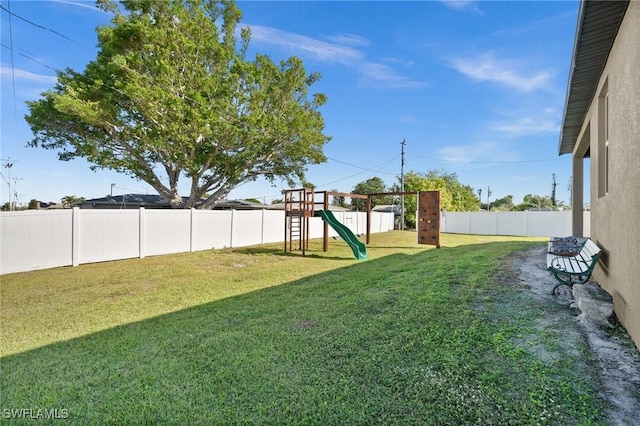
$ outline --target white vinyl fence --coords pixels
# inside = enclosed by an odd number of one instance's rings
[[[75,266],[80,264],[165,254],[216,249],[282,242],[285,234],[284,211],[270,210],[245,211],[237,210],[220,211],[202,210],[149,210],[145,209],[97,210],[75,208],[62,210],[2,212],[0,216],[0,274],[64,266]],[[350,212],[334,212],[337,219],[348,227],[356,234],[366,233],[366,213]],[[393,231],[393,213],[372,212],[371,233]],[[321,218],[310,218],[310,238],[321,238],[324,231]],[[329,236],[338,236],[331,227]]]
[[[442,212],[441,223],[441,232],[450,233],[492,235],[533,236],[542,236],[546,237],[557,236],[567,236],[572,235],[572,211],[525,211],[523,212]],[[590,212],[585,211],[583,215],[583,236],[590,236]]]

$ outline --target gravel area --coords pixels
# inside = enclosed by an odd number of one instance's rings
[[[531,291],[536,299],[550,308],[558,307],[567,309],[549,309],[554,314],[541,316],[539,323],[540,328],[549,328],[562,329],[565,344],[568,350],[573,347],[583,347],[586,341],[588,349],[587,353],[575,351],[572,355],[577,356],[582,364],[575,366],[590,375],[592,383],[598,383],[601,389],[600,393],[608,408],[607,416],[609,425],[640,426],[640,353],[624,329],[613,315],[610,319],[611,326],[598,325],[578,317],[579,309],[570,307],[573,300],[572,292],[565,285],[558,288],[557,295],[551,295],[551,290],[556,284],[556,280],[546,269],[546,247],[540,247],[522,253],[512,258],[514,268],[517,272],[520,284]]]

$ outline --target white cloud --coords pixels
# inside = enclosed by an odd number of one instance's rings
[[[513,121],[496,124],[490,126],[490,130],[493,130],[506,133],[516,137],[539,133],[552,132],[559,132],[560,127],[558,123],[548,119],[539,120],[528,117],[524,117],[517,120]]]
[[[382,58],[384,62],[390,63],[397,64],[407,67],[412,67],[414,64],[414,62],[410,60],[404,60],[396,58],[390,57],[384,57],[386,58]]]
[[[363,53],[353,48],[333,43],[329,43],[317,40],[301,35],[288,32],[273,28],[256,25],[250,25],[252,42],[270,45],[284,48],[287,50],[299,53],[305,53],[318,60],[349,65],[363,61],[364,57]]]
[[[530,23],[517,27],[508,27],[497,31],[492,35],[510,36],[528,33],[529,32],[537,31],[544,26],[555,21],[566,20],[572,24],[574,23],[576,14],[574,10],[563,12],[546,18],[530,22]]]
[[[16,68],[12,69],[12,68],[3,66],[0,70],[3,78],[7,78],[12,79],[36,82],[40,83],[55,84],[57,81],[57,77],[32,73],[31,72]]]
[[[529,107],[518,111],[505,111],[501,113],[502,117],[488,126],[488,130],[502,133],[508,137],[519,137],[544,133],[557,133],[560,129],[559,121],[561,116],[555,107],[545,107],[535,108]]]
[[[426,86],[424,82],[415,81],[399,74],[389,66],[370,62],[364,62],[357,65],[357,66],[366,78],[366,81],[376,86],[380,86],[388,88],[418,88]]]
[[[472,58],[454,58],[449,60],[451,67],[461,73],[469,77],[478,81],[487,81],[507,86],[523,92],[529,92],[537,90],[550,90],[550,82],[552,74],[546,71],[539,71],[526,74],[518,70],[519,68],[514,60],[496,58],[494,54],[490,52],[486,54]]]
[[[107,13],[94,6],[90,3],[80,1],[62,0],[50,0],[53,2],[78,7],[90,9],[99,12],[103,13]]]
[[[333,36],[325,36],[328,40],[334,43],[353,46],[370,46],[370,41],[366,38],[358,35],[352,34],[341,34]]]
[[[493,142],[478,142],[478,143],[462,145],[453,145],[437,150],[438,158],[445,162],[458,163],[485,163],[498,162],[513,161],[517,159],[515,155],[509,151],[507,145],[503,142],[499,143]]]
[[[251,32],[251,40],[256,43],[282,48],[291,54],[300,55],[305,55],[320,61],[344,65],[359,72],[362,79],[361,84],[381,88],[416,88],[423,87],[425,83],[413,80],[396,72],[391,66],[368,61],[362,51],[347,45],[325,42],[301,35],[263,26],[250,26]],[[341,40],[346,44],[357,44],[362,45],[369,40],[353,35],[341,35],[333,39],[337,41]]]
[[[411,115],[402,115],[397,118],[398,123],[399,122],[406,123],[417,123],[421,121],[415,116]]]
[[[467,11],[471,11],[478,14],[483,14],[481,10],[478,8],[476,0],[438,0],[449,8],[454,10]]]

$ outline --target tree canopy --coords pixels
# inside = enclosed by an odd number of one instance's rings
[[[68,195],[61,198],[61,202],[63,206],[63,207],[68,208],[74,207],[76,205],[84,202],[85,201],[85,197],[81,197],[73,195]]]
[[[111,169],[145,181],[175,207],[211,207],[238,185],[262,176],[269,180],[284,179],[292,186],[296,180],[304,181],[306,166],[326,161],[322,148],[331,139],[323,133],[324,121],[318,109],[328,100],[322,93],[309,94],[308,89],[320,79],[318,73],[307,73],[300,59],[292,57],[277,64],[259,53],[251,61],[246,56],[251,30],[244,28],[237,33],[241,12],[232,1],[194,0],[121,0],[122,12],[114,2],[98,0],[99,7],[114,14],[112,24],[97,28],[99,53],[82,73],[69,69],[58,72],[58,81],[54,88],[44,93],[40,100],[28,103],[30,113],[25,117],[35,135],[29,146],[58,150],[58,158],[62,161],[80,157],[90,161],[92,169]],[[191,181],[189,199],[185,204],[177,187],[181,176]]]
[[[523,197],[523,202],[515,207],[514,210],[520,211],[531,210],[556,210],[556,205],[555,207],[550,196],[542,196],[536,195],[528,194]]]
[[[354,189],[350,192],[353,194],[368,195],[366,194],[376,193],[389,192],[383,180],[378,177],[372,177],[355,185]],[[382,204],[393,204],[393,196],[373,196],[371,200],[371,207]],[[351,207],[360,210],[366,208],[366,200],[358,198],[351,198]]]
[[[513,200],[513,195],[509,195],[496,200],[490,203],[490,209],[494,211],[512,211],[515,207]],[[486,208],[486,203],[485,206]]]

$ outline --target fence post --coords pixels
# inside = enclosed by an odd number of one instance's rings
[[[80,250],[80,211],[79,207],[73,207],[72,210],[72,266],[79,266]]]
[[[264,231],[265,225],[265,210],[267,209],[262,209],[261,212],[261,244],[264,244],[264,237],[265,229]]]
[[[190,209],[190,252],[194,252],[194,248],[195,228],[195,223],[194,225],[195,217],[195,210],[192,206]]]
[[[145,208],[140,206],[139,211],[139,257],[143,259],[146,255],[145,232]]]
[[[235,209],[232,209],[231,212],[230,228],[229,245],[230,248],[233,248],[233,244],[234,226],[234,215]]]

